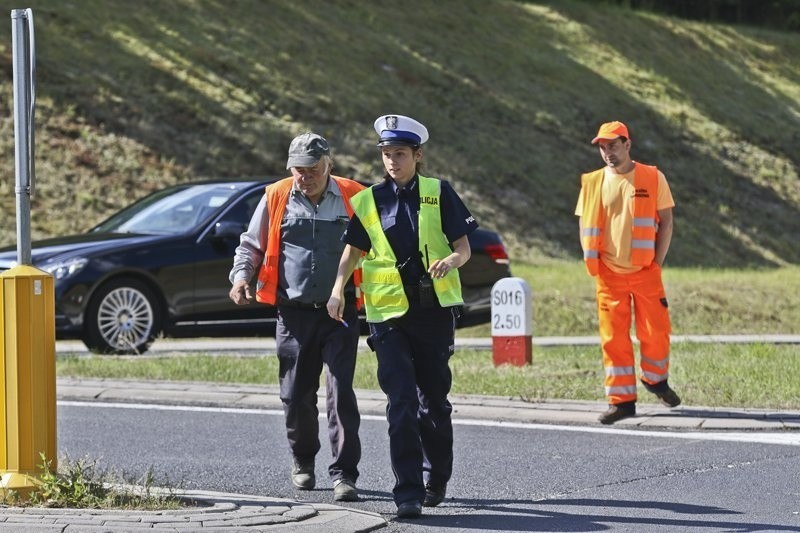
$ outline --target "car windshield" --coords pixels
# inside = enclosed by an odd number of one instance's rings
[[[179,234],[190,232],[216,212],[246,185],[242,183],[216,183],[174,187],[154,193],[133,204],[92,229],[95,232],[158,234]]]

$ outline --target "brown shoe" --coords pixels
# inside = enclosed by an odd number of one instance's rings
[[[608,409],[600,415],[598,419],[600,423],[608,425],[614,423],[619,420],[635,416],[636,413],[635,402],[625,402],[618,404],[610,404]]]

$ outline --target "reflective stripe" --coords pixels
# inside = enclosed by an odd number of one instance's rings
[[[634,367],[630,366],[624,367],[605,367],[605,376],[621,376],[634,375]]]
[[[655,241],[651,240],[633,239],[631,245],[632,249],[655,249]]]
[[[664,381],[668,380],[668,373],[660,374],[652,373],[654,372],[643,371],[642,376],[653,383],[652,384],[658,383]]]
[[[599,258],[599,252],[596,250],[585,250],[584,253],[584,259],[595,259]]]
[[[592,237],[599,236],[601,231],[600,228],[594,227],[587,227],[582,229],[581,235],[585,237]]]
[[[629,386],[619,386],[605,387],[605,391],[607,396],[616,395],[636,395],[636,385],[631,385]]]
[[[398,284],[402,285],[402,281],[399,273],[396,269],[393,271],[388,271],[378,272],[370,270],[364,270],[364,275],[362,281],[363,284]]]
[[[638,217],[633,219],[633,227],[656,227],[655,219],[647,217]]]
[[[655,360],[642,356],[641,361],[649,364],[658,368],[667,368],[669,364],[669,358],[668,356],[661,360]]]
[[[365,229],[375,224],[380,222],[379,212],[375,211],[371,212],[365,214],[361,220],[362,225]]]
[[[386,294],[366,293],[365,295],[368,305],[387,307],[397,307],[407,305],[407,302],[404,296],[395,294]]]
[[[437,293],[444,291],[456,290],[460,289],[460,282],[458,278],[437,278],[432,280]]]

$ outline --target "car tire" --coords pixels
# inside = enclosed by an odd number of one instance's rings
[[[153,341],[161,331],[163,313],[158,299],[152,289],[141,281],[130,278],[119,278],[107,282],[97,289],[89,304],[84,318],[85,330],[83,341],[91,352],[103,354],[135,355],[146,352]]]

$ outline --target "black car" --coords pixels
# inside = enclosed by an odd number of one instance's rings
[[[117,213],[84,234],[48,239],[32,243],[33,265],[53,275],[55,284],[56,334],[58,338],[79,338],[95,353],[133,354],[144,352],[159,334],[174,336],[261,335],[274,333],[275,308],[263,305],[236,306],[227,298],[230,287],[228,279],[235,248],[270,180],[258,181],[208,181],[176,185],[153,193]],[[500,238],[495,232],[479,229],[470,235],[472,258],[460,270],[465,302],[459,326],[489,322],[491,287],[497,280],[510,275],[508,256]],[[0,248],[0,272],[13,267],[17,259],[16,247]]]

